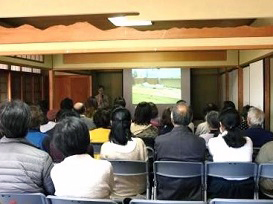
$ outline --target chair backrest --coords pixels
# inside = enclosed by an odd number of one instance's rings
[[[150,159],[154,159],[154,149],[150,147],[146,147],[148,155],[149,160]]]
[[[138,176],[142,175],[146,176],[146,195],[148,199],[150,196],[149,183],[149,179],[148,162],[144,161],[140,161],[122,160],[109,160],[111,163],[113,167],[113,174],[117,176]]]
[[[94,154],[100,154],[100,150],[103,143],[92,143],[92,145],[94,150]]]
[[[264,178],[273,179],[273,163],[263,163],[259,165],[257,179],[257,183],[256,181],[257,186],[256,186],[258,193],[259,191],[259,182],[261,178]],[[273,197],[270,195],[268,195],[267,194],[263,192],[263,194],[267,195],[267,196],[269,197]],[[256,195],[259,196],[259,195],[260,194]]]
[[[171,161],[158,161],[154,162],[154,181],[155,185],[154,194],[154,198],[157,199],[157,188],[158,182],[157,175],[161,176],[173,178],[189,178],[200,177],[201,179],[201,185],[204,186],[204,170],[203,163],[199,162],[191,162]]]
[[[74,203],[83,204],[115,204],[117,203],[109,199],[88,199],[74,198],[70,198],[54,196],[47,196],[47,198],[51,204],[76,204]]]
[[[258,203],[267,204],[273,204],[273,200],[261,200],[245,199],[212,199],[210,202],[210,204],[229,204],[233,203],[240,204],[260,204]]]
[[[46,198],[44,194],[40,193],[21,193],[23,194],[15,193],[0,193],[0,203],[6,204],[11,203],[14,201],[14,203],[21,204],[21,203],[23,204],[27,203],[28,204],[46,204]]]
[[[138,200],[134,199],[130,201],[130,204],[206,204],[206,202],[202,201],[181,201],[165,200]]]

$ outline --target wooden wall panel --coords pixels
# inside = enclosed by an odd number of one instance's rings
[[[271,111],[270,104],[270,96],[271,92],[270,87],[270,58],[265,58],[264,63],[264,96],[264,103],[265,121],[265,129],[269,130],[270,128],[270,109]]]

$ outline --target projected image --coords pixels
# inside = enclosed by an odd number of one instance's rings
[[[177,100],[181,99],[181,68],[158,68],[156,69],[132,69],[133,86],[132,89],[132,100],[133,104],[137,104],[143,101],[149,102],[153,102],[156,104],[174,104]]]

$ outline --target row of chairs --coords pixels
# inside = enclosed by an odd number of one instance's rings
[[[115,201],[107,199],[78,199],[59,197],[54,196],[50,196],[44,197],[46,196],[40,193],[20,194],[15,194],[1,193],[0,196],[0,203],[3,204],[9,204],[13,203],[18,204],[73,204],[77,203],[80,204],[117,204]],[[240,199],[214,199],[207,203],[212,204],[230,204],[234,203],[239,204],[256,204],[260,203],[265,204],[273,204],[273,200],[260,200]],[[149,200],[140,200],[134,199],[130,201],[130,204],[206,204],[206,202],[204,201],[183,201]]]

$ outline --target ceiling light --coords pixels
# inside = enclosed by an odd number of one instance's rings
[[[114,24],[116,26],[147,26],[152,25],[152,22],[148,20],[128,20],[127,17],[121,16],[123,17],[112,17],[107,19]]]

